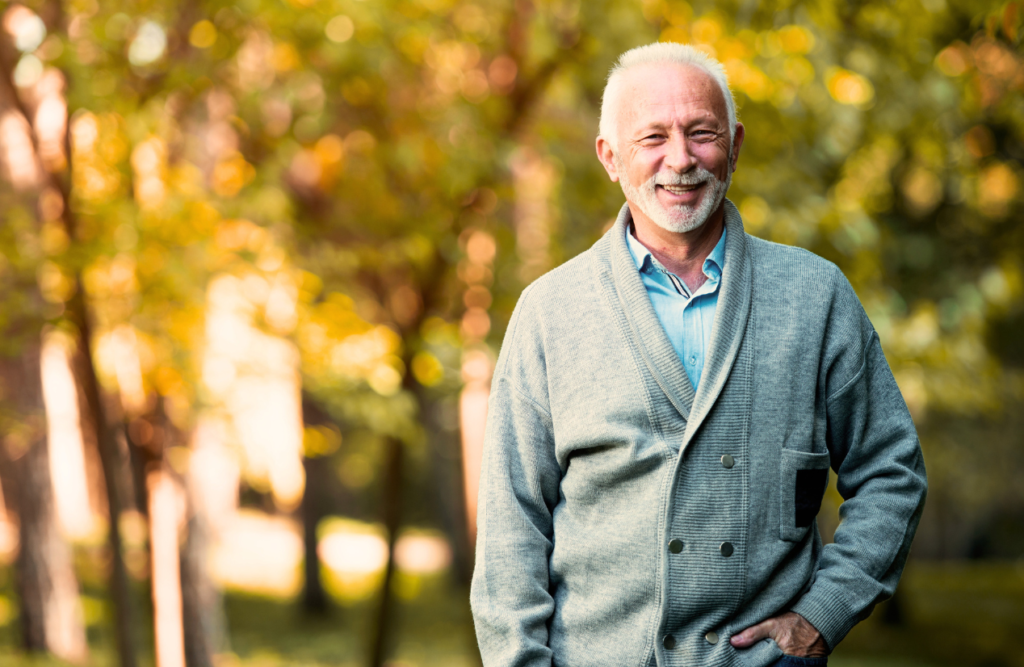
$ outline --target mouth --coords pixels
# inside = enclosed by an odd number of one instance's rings
[[[707,182],[701,182],[693,184],[659,184],[658,187],[665,191],[668,195],[671,202],[688,205],[694,203]]]
[[[673,185],[663,184],[659,186],[674,195],[681,196],[698,189],[704,185],[704,182],[691,185]]]

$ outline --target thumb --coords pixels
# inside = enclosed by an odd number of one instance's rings
[[[749,627],[742,632],[731,637],[730,641],[731,645],[737,648],[743,648],[750,647],[759,640],[771,637],[774,626],[774,619],[768,619],[759,624]]]

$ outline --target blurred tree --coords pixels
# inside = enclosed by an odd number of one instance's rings
[[[17,92],[0,112],[0,163],[10,189],[29,183],[40,192],[31,208],[16,202],[4,210],[7,220],[42,219],[35,255],[5,245],[6,260],[39,284],[45,317],[77,333],[89,399],[109,480],[118,476],[115,422],[124,421],[136,457],[148,446],[141,438],[162,422],[176,435],[152,462],[175,469],[190,489],[203,424],[217,423],[224,447],[237,446],[247,484],[271,497],[280,512],[302,511],[309,606],[319,606],[316,524],[339,504],[331,485],[343,485],[354,514],[386,523],[393,543],[400,524],[438,524],[448,535],[465,582],[470,570],[478,450],[493,360],[516,299],[529,281],[592,244],[623,202],[592,154],[601,92],[608,69],[622,50],[658,39],[688,41],[718,56],[729,72],[748,137],[731,193],[751,234],[813,250],[841,265],[866,305],[924,439],[934,490],[917,552],[955,556],[967,547],[966,524],[993,507],[1020,507],[1021,443],[1005,416],[1024,399],[1019,329],[1024,313],[1022,208],[1021,3],[962,0],[815,2],[804,0],[598,0],[284,0],[112,3],[32,0],[5,12],[5,68]],[[201,566],[206,494],[196,494],[189,514],[197,519],[181,560],[183,581],[209,582]],[[183,596],[187,619],[217,618],[217,595]],[[387,651],[386,620],[375,642],[379,660]]]
[[[301,506],[303,537],[304,569],[303,607],[306,612],[323,615],[329,610],[328,595],[324,587],[321,575],[321,562],[318,550],[318,528],[320,521],[331,514],[336,505],[332,491],[337,486],[336,477],[330,463],[330,455],[337,451],[341,442],[341,433],[328,414],[308,394],[303,396],[302,409],[304,422],[303,461],[306,481]]]
[[[77,578],[72,567],[71,551],[60,533],[55,510],[44,419],[40,370],[40,344],[25,341],[17,358],[4,358],[0,363],[4,413],[2,417],[3,446],[0,450],[0,469],[3,473],[4,489],[9,495],[9,507],[17,512],[20,548],[16,565],[16,577],[21,631],[24,649],[34,652],[47,652],[71,663],[84,663],[88,652]]]
[[[7,9],[3,17],[5,36],[13,38],[0,43],[0,83],[10,109],[7,113],[8,124],[17,123],[28,130],[23,135],[20,154],[8,154],[8,169],[17,184],[19,170],[27,185],[37,185],[41,191],[37,206],[43,221],[42,234],[44,249],[48,254],[67,244],[65,239],[78,239],[78,230],[70,204],[69,159],[67,152],[67,107],[62,95],[63,77],[54,69],[38,73],[43,82],[25,101],[18,68],[25,57],[15,67],[12,54],[37,48],[47,33],[47,26],[39,16],[19,5]],[[82,360],[80,382],[102,460],[111,521],[108,531],[112,554],[112,595],[117,616],[118,641],[123,667],[133,667],[134,661],[129,594],[122,555],[118,521],[122,504],[118,478],[118,449],[106,415],[92,358],[91,318],[82,288],[81,275],[76,266],[61,267],[52,262],[44,262],[39,271],[49,272],[50,282],[41,286],[44,299],[52,303],[67,301],[67,321],[74,327]],[[51,29],[61,24],[63,17],[58,3],[47,3],[44,14],[51,19]],[[47,234],[52,238],[56,232],[57,240],[46,243]]]

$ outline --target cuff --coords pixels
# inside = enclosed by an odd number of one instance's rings
[[[824,639],[830,650],[834,650],[836,646],[861,619],[840,588],[820,580],[790,609],[810,622]]]

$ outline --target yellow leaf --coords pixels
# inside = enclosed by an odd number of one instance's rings
[[[196,48],[205,49],[211,47],[216,42],[217,36],[217,32],[212,22],[208,20],[201,20],[192,27],[189,34],[189,41],[192,46]]]
[[[843,104],[865,107],[870,104],[874,97],[874,88],[868,79],[854,72],[838,67],[834,67],[829,70],[826,76],[828,90],[833,99]]]

